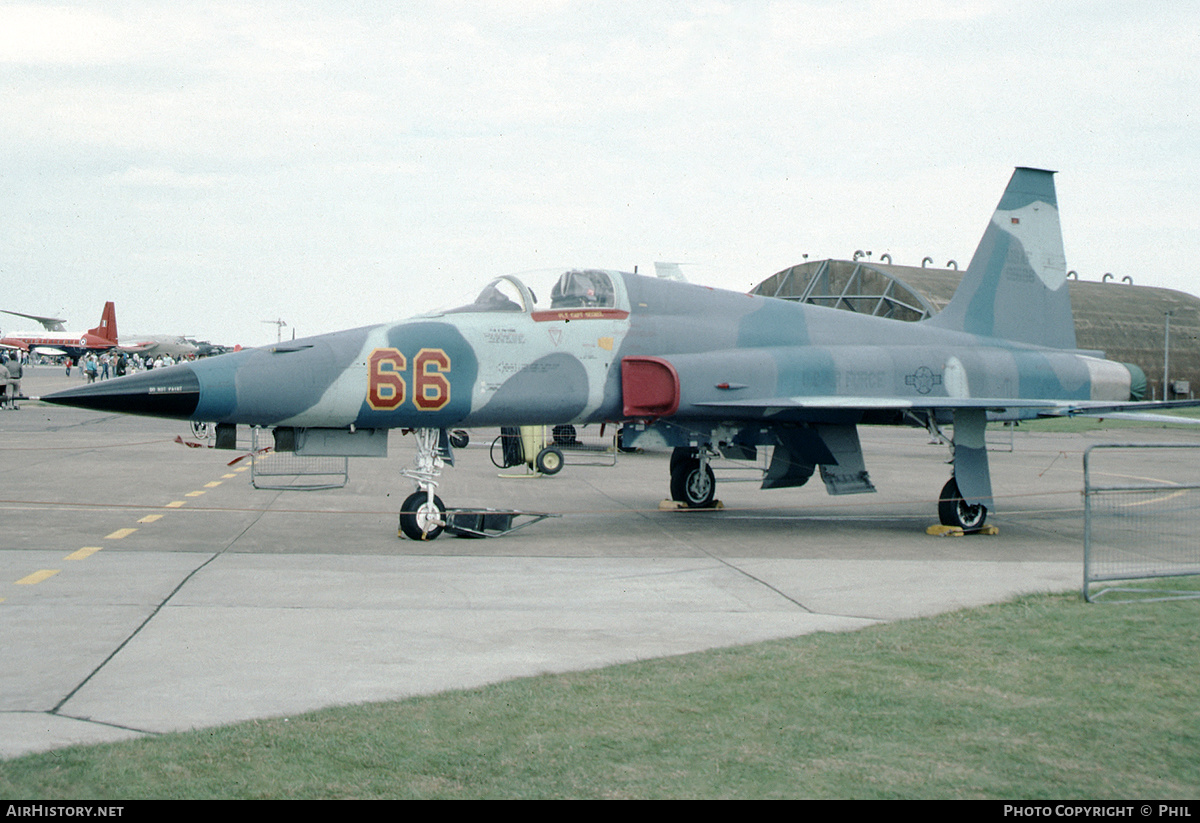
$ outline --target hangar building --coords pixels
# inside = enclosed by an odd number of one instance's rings
[[[1107,278],[1101,282],[1077,280],[1072,272],[1068,280],[1075,321],[1078,348],[1103,351],[1108,359],[1138,365],[1147,376],[1146,399],[1161,399],[1165,377],[1169,386],[1168,399],[1188,398],[1200,391],[1200,297],[1169,289],[1133,285],[1129,276],[1122,283]],[[859,259],[850,261],[832,259],[805,262],[776,273],[753,289],[753,293],[915,322],[938,312],[949,302],[963,274],[959,270],[904,266]]]

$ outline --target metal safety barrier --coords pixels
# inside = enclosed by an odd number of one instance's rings
[[[1083,594],[1088,603],[1111,592],[1138,596],[1119,601],[1200,598],[1200,591],[1108,585],[1115,582],[1145,581],[1154,578],[1200,575],[1200,444],[1099,444],[1088,447],[1084,454],[1084,569]],[[1094,592],[1093,587],[1103,584],[1103,588]]]
[[[502,427],[499,436],[492,441],[490,454],[493,464],[500,468],[508,468],[525,463],[532,469],[536,466],[539,453],[544,449],[555,449],[562,457],[558,465],[574,467],[587,466],[615,466],[618,453],[618,430],[616,426],[563,424],[551,426],[517,427]],[[559,469],[545,470],[545,474],[556,474]]]
[[[273,443],[270,433],[256,426],[252,431],[251,448],[252,455],[251,482],[255,489],[308,491],[341,488],[348,482],[348,457],[304,456],[289,452],[276,452],[269,448]]]
[[[569,455],[567,462],[571,466],[615,466],[619,449],[617,438],[618,427],[614,425],[559,425],[552,427],[552,436],[553,444]]]

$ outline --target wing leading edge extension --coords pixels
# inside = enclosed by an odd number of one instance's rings
[[[996,420],[1086,416],[1196,425],[1200,423],[1200,418],[1194,418],[1150,413],[1160,410],[1200,407],[1200,400],[1107,402],[1103,401],[1069,401],[1041,399],[929,397],[925,398],[824,396],[735,400],[716,402],[699,402],[694,405],[716,412],[724,411],[741,416],[754,411],[766,418],[790,410],[801,410],[812,413],[827,410],[831,412],[895,410],[932,410],[978,409],[994,413]]]

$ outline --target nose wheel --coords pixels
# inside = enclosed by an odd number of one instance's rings
[[[398,536],[425,541],[436,539],[445,531],[455,536],[476,538],[500,536],[556,515],[550,513],[487,509],[447,509],[443,502],[434,492],[443,467],[448,462],[453,466],[452,447],[455,434],[436,429],[417,429],[412,431],[417,448],[413,466],[402,470],[401,474],[415,482],[418,488],[404,500],[400,508]],[[546,473],[553,473],[562,467],[562,454],[555,448],[545,448],[538,458],[539,466]],[[524,522],[513,524],[517,518],[525,518]]]
[[[399,517],[399,529],[407,537],[414,540],[434,540],[444,531],[446,520],[446,508],[438,496],[425,491],[418,490],[407,497],[402,504]]]
[[[399,532],[410,539],[419,540],[434,540],[441,534],[446,524],[446,507],[434,492],[444,464],[443,455],[452,461],[448,444],[445,448],[441,447],[442,431],[438,429],[424,428],[413,430],[416,452],[413,467],[402,470],[401,474],[415,482],[418,488],[403,501],[399,517]]]

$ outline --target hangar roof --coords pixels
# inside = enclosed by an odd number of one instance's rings
[[[1151,395],[1162,397],[1164,347],[1167,337],[1167,312],[1171,312],[1169,378],[1172,385],[1181,380],[1191,383],[1181,395],[1200,391],[1200,298],[1175,290],[1114,282],[1079,281],[1068,280],[1075,320],[1077,345],[1082,349],[1103,351],[1109,359],[1138,365],[1147,375]],[[862,260],[812,260],[778,272],[755,287],[752,293],[911,321],[919,320],[940,311],[950,300],[963,275],[959,270],[895,265]]]

